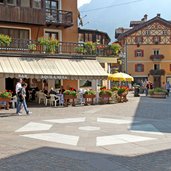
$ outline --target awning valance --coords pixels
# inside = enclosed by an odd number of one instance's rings
[[[26,77],[30,78],[35,77],[35,78],[62,79],[107,79],[108,74],[107,74],[101,66],[96,60],[76,59],[63,59],[49,58],[45,58],[13,57],[0,57],[0,73],[5,74],[6,77]]]

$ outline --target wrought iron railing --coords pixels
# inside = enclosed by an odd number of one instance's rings
[[[46,9],[46,23],[48,24],[63,25],[64,27],[68,27],[73,25],[73,16],[72,12],[69,11],[59,10],[50,9]]]
[[[160,60],[164,59],[164,55],[160,54],[156,55],[151,55],[150,58],[152,61],[162,61]]]
[[[151,69],[150,71],[150,75],[157,76],[165,75],[165,70],[163,69],[156,69],[158,70]]]
[[[79,55],[90,56],[107,56],[109,57],[116,56],[113,52],[113,51],[110,47],[110,46],[99,45],[92,49],[93,48],[86,47],[84,43],[65,42],[59,42],[58,45],[53,48],[53,51],[49,51],[49,48],[46,46],[41,44],[40,41],[36,40],[30,40],[16,39],[12,39],[11,43],[7,46],[0,43],[0,53],[29,53],[40,54],[44,54],[48,55],[48,54],[52,55],[67,54]]]

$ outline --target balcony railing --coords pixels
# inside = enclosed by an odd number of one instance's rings
[[[159,54],[157,55],[151,55],[150,58],[152,61],[162,61],[160,60],[164,59],[164,55]]]
[[[39,41],[35,40],[30,40],[16,39],[12,39],[11,43],[7,46],[0,44],[0,53],[2,54],[6,53],[29,54],[51,55],[74,55],[76,55],[81,56],[79,55],[86,56],[104,56],[111,57],[115,56],[110,48],[105,46],[97,46],[97,47],[92,49],[88,47],[85,46],[84,43],[65,42],[59,42],[58,46],[55,47],[55,49],[53,49],[53,52],[48,51],[48,49],[45,45],[41,45],[41,44]]]
[[[151,71],[150,69],[150,75],[157,76],[165,75],[165,70],[164,69],[160,69],[156,70],[152,69]]]
[[[73,16],[72,12],[68,11],[59,10],[47,9],[46,10],[46,23],[50,25],[51,24],[58,26],[69,27],[73,25]]]

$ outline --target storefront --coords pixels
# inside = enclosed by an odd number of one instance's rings
[[[16,79],[19,78],[23,78],[29,85],[29,87],[37,86],[40,90],[45,88],[45,85],[48,90],[52,87],[56,88],[60,85],[63,85],[64,89],[71,87],[75,88],[77,91],[79,88],[79,80],[93,80],[95,88],[97,80],[107,80],[107,74],[97,61],[93,59],[77,59],[69,58],[71,59],[55,58],[49,58],[15,57],[0,57],[0,91],[11,88],[15,89]]]

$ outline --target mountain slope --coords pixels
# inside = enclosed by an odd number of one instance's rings
[[[110,8],[105,8],[103,7],[115,5],[123,3],[131,2],[131,0],[119,0],[121,1],[113,0],[93,0],[88,4],[84,5],[79,9],[82,17],[86,15],[88,15],[82,19],[85,25],[86,24],[83,28],[97,29],[103,31],[107,32],[112,40],[114,40],[114,33],[116,28],[121,27],[129,27],[129,24],[131,20],[141,20],[142,17],[143,19],[144,14],[147,14],[150,19],[156,16],[157,13],[161,13],[161,17],[167,20],[171,20],[171,15],[170,10],[171,0],[162,0],[164,1],[158,0],[140,0],[139,2],[127,4],[126,5],[114,6]],[[101,8],[101,7],[105,9],[102,9],[98,10],[96,8]],[[88,10],[92,10],[90,9],[96,9],[96,10],[88,11]],[[85,23],[89,22],[89,24]]]

